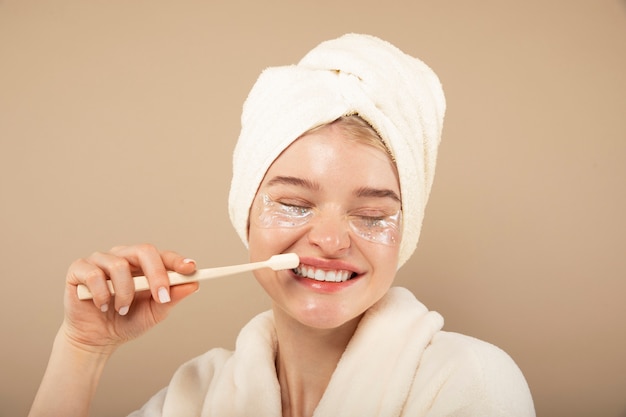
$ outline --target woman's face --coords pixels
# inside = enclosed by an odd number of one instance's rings
[[[288,147],[272,164],[259,188],[250,212],[249,241],[251,261],[262,261],[275,254],[293,252],[299,255],[301,264],[297,270],[273,271],[266,268],[255,272],[257,279],[272,299],[276,314],[285,314],[307,326],[323,329],[335,328],[357,318],[382,297],[392,284],[397,266],[401,225],[399,183],[394,165],[384,151],[358,141],[345,139],[345,133],[335,125],[329,125],[305,135]]]

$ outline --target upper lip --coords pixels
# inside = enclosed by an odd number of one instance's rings
[[[324,259],[320,258],[306,257],[300,257],[300,264],[303,265],[330,271],[335,270],[342,270],[351,272],[357,274],[361,274],[362,272],[359,268],[354,265],[350,263],[345,261]]]

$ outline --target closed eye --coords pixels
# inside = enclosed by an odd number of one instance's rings
[[[311,208],[309,207],[294,204],[290,204],[282,202],[275,202],[280,206],[281,211],[289,215],[300,216],[305,216],[311,212]]]

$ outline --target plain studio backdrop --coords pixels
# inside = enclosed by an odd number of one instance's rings
[[[62,298],[66,268],[76,258],[120,244],[150,242],[196,259],[200,268],[247,261],[247,253],[229,223],[227,205],[232,150],[238,136],[241,104],[263,67],[294,63],[317,43],[351,31],[376,35],[425,60],[440,76],[447,96],[448,110],[434,186],[417,252],[400,271],[396,283],[410,288],[428,307],[444,314],[447,330],[469,334],[500,346],[516,360],[529,382],[539,416],[624,417],[626,408],[626,3],[617,0],[443,1],[229,1],[0,1],[0,245],[2,280],[0,311],[0,415],[26,415],[43,373],[55,333],[63,318]],[[161,325],[116,352],[104,374],[92,412],[95,417],[126,415],[166,384],[177,365],[215,346],[231,348],[240,327],[270,304],[259,286],[250,274],[206,282]]]

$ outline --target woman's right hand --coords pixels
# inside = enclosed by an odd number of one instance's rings
[[[82,349],[100,353],[110,353],[118,346],[139,336],[166,318],[170,310],[176,303],[197,290],[198,282],[169,287],[168,270],[184,274],[189,274],[195,272],[195,262],[170,251],[160,251],[150,244],[139,245],[115,247],[108,252],[96,252],[87,258],[79,259],[72,263],[67,273],[65,295],[65,318],[61,330],[69,342]],[[146,275],[151,290],[134,293],[133,276]],[[93,300],[78,300],[77,287],[80,283],[86,285],[94,296]],[[115,290],[115,296],[110,295],[106,282],[107,278],[111,280]]]

